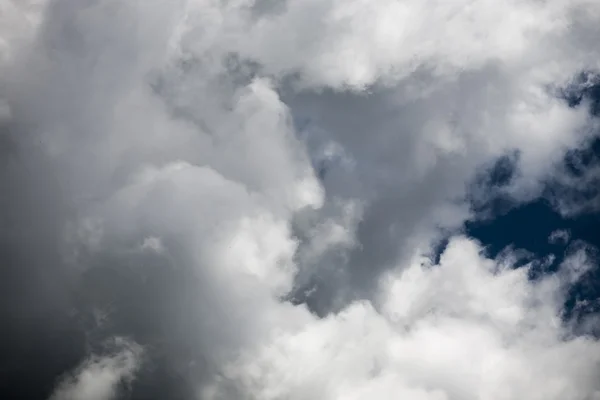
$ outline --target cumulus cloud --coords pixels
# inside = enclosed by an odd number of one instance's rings
[[[115,355],[102,357],[92,356],[83,362],[73,374],[64,378],[50,398],[52,400],[109,400],[115,398],[118,393],[119,384],[126,384],[128,380],[131,380],[135,371],[138,366],[140,349],[135,346],[126,342],[120,338],[116,338],[116,344],[121,347]]]
[[[567,259],[560,273],[529,282],[526,268],[515,269],[509,254],[501,260],[488,260],[473,240],[455,236],[436,266],[426,259],[442,237],[459,232],[466,220],[479,217],[477,208],[499,194],[519,203],[541,196],[546,181],[560,178],[563,157],[597,134],[589,107],[570,105],[563,94],[577,74],[599,68],[600,6],[593,1],[403,1],[152,0],[147,2],[104,0],[5,1],[0,14],[0,190],[7,194],[0,201],[5,218],[0,233],[2,262],[18,288],[6,286],[3,316],[15,338],[26,330],[28,346],[35,347],[53,323],[84,332],[80,366],[58,365],[59,372],[75,367],[73,376],[57,386],[53,399],[121,397],[120,381],[131,380],[133,397],[229,399],[412,397],[427,399],[598,398],[599,343],[560,318],[566,291],[595,263],[582,256]],[[128,336],[144,350],[144,358],[127,349],[115,355],[94,355],[96,346],[115,335]],[[501,187],[477,179],[500,158],[514,155],[513,174]]]
[[[203,398],[218,399],[230,396],[228,384],[235,383],[240,398],[256,399],[353,398],[385,398],[460,399],[479,398],[510,399],[523,397],[538,399],[593,399],[600,395],[598,380],[600,357],[600,344],[589,337],[572,337],[560,321],[564,290],[571,284],[569,277],[580,268],[581,254],[577,253],[564,262],[558,274],[533,283],[527,279],[527,268],[516,269],[483,256],[478,244],[462,236],[452,240],[443,254],[439,265],[432,265],[428,259],[415,259],[404,271],[392,273],[383,280],[378,304],[357,302],[335,315],[314,321],[298,330],[278,334],[255,352],[250,352],[229,366],[216,387],[209,387]]]

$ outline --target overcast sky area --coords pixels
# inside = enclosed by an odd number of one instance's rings
[[[600,0],[0,0],[0,398],[38,400],[600,400]]]

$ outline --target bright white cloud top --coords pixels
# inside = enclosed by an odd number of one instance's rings
[[[528,280],[527,267],[514,270],[510,255],[500,260],[489,260],[474,239],[454,236],[437,266],[427,260],[443,229],[458,229],[473,213],[468,197],[483,203],[496,193],[486,187],[469,192],[471,183],[501,156],[519,154],[515,177],[501,190],[518,202],[538,197],[545,180],[555,177],[566,151],[583,145],[597,131],[586,107],[571,108],[559,95],[583,71],[600,70],[600,2],[587,0],[510,1],[214,0],[74,0],[34,1],[14,0],[0,4],[0,143],[8,149],[0,189],[9,194],[1,205],[12,212],[18,228],[2,228],[31,250],[31,259],[61,271],[69,282],[108,265],[146,279],[149,265],[187,277],[184,285],[158,287],[156,295],[170,305],[149,311],[147,318],[165,326],[158,341],[125,346],[120,354],[91,356],[56,389],[52,400],[114,399],[121,395],[156,346],[162,346],[193,388],[193,399],[275,399],[600,400],[600,343],[581,327],[590,325],[561,320],[567,288],[597,262],[576,251],[565,260],[559,272],[536,281]],[[310,306],[286,300],[305,296]]]

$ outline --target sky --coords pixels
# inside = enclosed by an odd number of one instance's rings
[[[0,397],[52,400],[172,399],[177,400],[360,400],[373,399],[448,400],[600,400],[600,83],[600,3],[590,0],[425,1],[409,0],[5,0],[0,5],[0,259]]]

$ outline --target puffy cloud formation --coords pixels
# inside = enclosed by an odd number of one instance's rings
[[[125,384],[127,380],[131,380],[137,367],[139,354],[140,350],[134,347],[128,348],[126,343],[120,343],[122,340],[117,339],[117,345],[124,348],[112,356],[96,357],[92,356],[87,360],[76,370],[74,375],[66,377],[59,385],[51,398],[53,400],[75,400],[79,399],[100,400],[116,397],[119,383]]]
[[[173,398],[221,399],[340,398],[507,399],[528,398],[588,400],[600,398],[600,344],[572,322],[561,320],[567,290],[597,262],[578,253],[567,260],[557,274],[535,281],[528,280],[527,268],[514,269],[516,253],[495,261],[486,258],[470,238],[454,237],[438,263],[427,262],[443,234],[457,230],[498,194],[519,202],[537,198],[548,180],[558,178],[564,154],[591,140],[597,125],[586,104],[570,106],[564,94],[579,73],[599,69],[600,5],[588,0],[512,1],[384,1],[156,0],[145,1],[87,0],[17,1],[3,2],[0,17],[0,186],[3,215],[0,252],[7,276],[2,314],[11,335],[34,348],[44,335],[61,338],[60,325],[85,332],[79,364],[55,367],[75,369],[74,375],[56,386],[52,399]],[[513,157],[513,174],[501,184],[481,178],[501,157]],[[115,355],[98,346],[108,338],[123,336],[144,349],[143,358],[129,347]]]
[[[219,383],[226,388],[200,397],[213,399],[230,398],[229,383],[239,384],[236,395],[247,399],[364,398],[468,399],[473,398],[506,399],[525,397],[535,399],[595,399],[600,395],[598,379],[600,358],[599,343],[588,337],[572,337],[569,327],[562,326],[558,312],[561,308],[562,292],[589,267],[582,252],[576,252],[566,259],[557,275],[533,283],[527,280],[527,268],[511,269],[512,265],[484,258],[477,244],[463,237],[451,240],[438,265],[433,266],[428,259],[414,260],[403,272],[390,274],[384,282],[377,305],[364,302],[354,303],[341,312],[313,322],[296,330],[277,334],[256,352],[251,352],[229,366]]]

